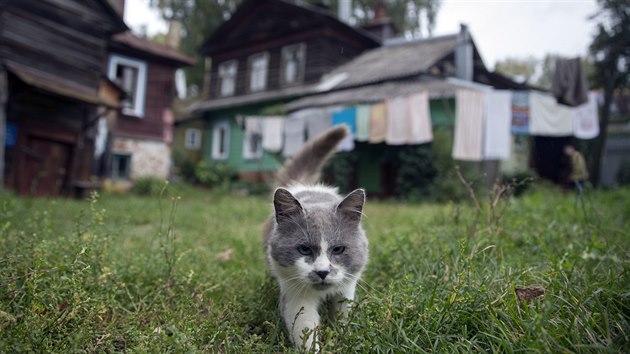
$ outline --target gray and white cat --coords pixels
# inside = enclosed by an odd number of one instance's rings
[[[333,153],[337,144],[347,136],[347,128],[340,126],[329,129],[305,145],[297,155],[286,163],[277,175],[278,185],[273,197],[274,213],[265,226],[264,239],[266,258],[272,274],[278,282],[280,289],[280,311],[292,342],[296,347],[313,348],[314,339],[313,330],[320,322],[319,310],[327,310],[329,314],[339,313],[345,318],[355,294],[355,289],[368,258],[368,241],[360,223],[365,199],[365,192],[359,188],[344,197],[339,195],[336,188],[316,184],[322,167]]]

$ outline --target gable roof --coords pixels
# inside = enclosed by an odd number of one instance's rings
[[[114,36],[110,46],[113,50],[121,49],[133,52],[138,55],[145,57],[153,57],[158,59],[165,60],[176,66],[189,66],[195,64],[195,59],[187,56],[168,46],[158,44],[147,39],[139,37],[128,31]]]
[[[328,76],[329,78],[340,77],[347,77],[333,88],[339,89],[381,82],[388,80],[401,79],[425,73],[434,65],[454,52],[458,42],[458,34],[419,40],[395,42],[366,52],[334,70]]]
[[[275,38],[279,35],[290,33],[307,28],[320,29],[324,25],[337,29],[346,35],[364,44],[368,47],[375,47],[380,45],[377,39],[368,32],[359,28],[355,28],[339,20],[329,11],[323,8],[307,4],[300,1],[276,0],[244,0],[231,17],[217,28],[203,43],[198,50],[200,54],[210,56],[221,52],[244,47],[265,40]]]

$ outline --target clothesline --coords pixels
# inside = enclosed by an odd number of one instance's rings
[[[505,160],[510,158],[512,135],[566,136],[573,135],[581,139],[592,139],[599,134],[596,93],[591,93],[586,104],[574,108],[560,105],[550,96],[539,92],[494,90],[471,88],[457,89],[455,97],[455,126],[452,158],[460,160],[477,161],[495,159]],[[287,158],[294,155],[305,142],[333,125],[346,124],[351,134],[338,147],[339,151],[350,151],[354,149],[355,141],[371,143],[385,143],[389,145],[423,144],[433,141],[432,120],[429,104],[430,97],[427,91],[417,93],[386,99],[380,102],[304,109],[294,112],[285,117],[247,117],[261,120],[261,126],[256,132],[246,130],[246,135],[262,134],[262,148],[273,153],[280,153]],[[244,127],[251,130],[256,125],[250,124]]]

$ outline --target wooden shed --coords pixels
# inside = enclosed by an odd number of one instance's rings
[[[114,34],[127,30],[125,24],[106,0],[11,0],[0,2],[0,94],[0,131],[7,133],[0,136],[0,165],[4,186],[24,195],[43,196],[69,195],[81,189],[89,178],[92,168],[95,132],[94,125],[102,111],[116,108],[116,103],[103,98],[98,94],[103,84],[102,67],[105,57],[108,40]]]

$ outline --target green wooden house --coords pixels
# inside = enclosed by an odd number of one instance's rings
[[[368,32],[351,26],[337,19],[329,9],[317,6],[279,0],[245,0],[233,15],[205,40],[199,52],[211,60],[210,79],[207,97],[187,109],[186,117],[177,120],[174,147],[177,159],[195,161],[201,159],[228,164],[237,170],[241,179],[260,180],[265,174],[276,170],[281,165],[281,158],[245,141],[241,117],[255,115],[274,115],[287,113],[283,104],[320,90],[319,84],[324,75],[367,50],[378,47],[381,43]]]

